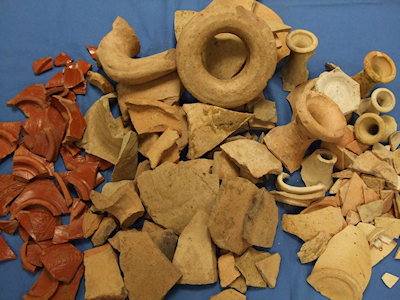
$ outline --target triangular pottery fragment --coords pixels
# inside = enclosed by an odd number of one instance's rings
[[[221,180],[228,177],[239,177],[240,171],[239,167],[234,163],[224,151],[215,151],[213,156],[214,162],[212,169],[212,173],[218,175]]]
[[[183,107],[187,115],[189,126],[189,148],[187,156],[190,159],[198,158],[218,145],[250,119],[251,115],[249,114],[237,112],[215,106],[199,103],[193,104],[184,104]]]
[[[391,288],[396,284],[399,279],[400,278],[392,274],[385,272],[387,273],[383,274],[381,278],[383,282],[384,282],[387,287]]]
[[[282,164],[268,149],[266,146],[259,143],[253,140],[241,139],[221,145],[221,149],[241,168],[245,169],[247,171],[256,178],[259,178],[267,174],[278,174],[283,171]]]
[[[133,101],[126,102],[130,118],[136,130],[139,135],[147,133],[160,132],[164,132],[168,128],[174,129],[180,134],[182,131],[182,126],[179,115],[178,107],[169,105],[159,101],[142,99],[136,99]]]
[[[270,253],[262,251],[255,250],[252,246],[236,261],[236,266],[246,279],[246,285],[261,288],[266,288],[267,284],[256,267],[256,263],[270,256]]]
[[[267,282],[269,288],[275,288],[277,279],[279,272],[281,257],[278,252],[262,260],[255,263],[257,269],[260,273],[265,282]]]
[[[159,138],[157,140],[151,147],[147,152],[146,154],[149,159],[151,166],[152,170],[153,169],[159,164],[163,154],[166,151],[174,145],[179,136],[178,132],[170,128],[169,128],[164,132],[163,132]]]
[[[122,180],[133,180],[135,177],[138,161],[138,137],[135,131],[130,131],[124,135],[119,155],[112,174],[112,179],[114,182]]]
[[[232,252],[227,252],[229,253],[219,256],[218,261],[218,268],[220,283],[221,287],[225,287],[229,285],[241,275],[239,271],[235,266],[235,258]]]
[[[365,184],[358,174],[354,173],[348,184],[348,187],[347,192],[342,205],[342,216],[346,216],[348,211],[351,210],[357,211],[357,206],[364,204],[364,197],[363,190],[365,186]]]

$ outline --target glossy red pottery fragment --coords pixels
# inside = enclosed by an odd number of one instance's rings
[[[50,57],[46,57],[37,60],[32,64],[34,73],[36,75],[38,75],[44,72],[53,68],[52,58]]]
[[[30,240],[30,236],[22,226],[20,225],[18,228],[18,232],[21,238],[24,242],[26,242]]]
[[[79,199],[74,199],[74,200],[71,212],[70,219],[68,235],[68,240],[72,241],[70,240],[80,239],[84,238],[83,229],[83,221],[84,213],[88,210],[89,206],[81,200]]]
[[[16,255],[14,253],[10,247],[8,245],[2,236],[0,234],[0,262],[3,261],[5,261],[17,259]]]
[[[50,212],[42,210],[43,211],[37,210],[30,210],[30,219],[32,226],[32,228],[36,238],[35,240],[38,241],[42,241],[52,239],[54,234],[54,230],[56,226],[56,219]]]
[[[48,107],[51,104],[47,100],[45,88],[43,84],[36,84],[27,87],[21,92],[16,96],[7,102],[7,106],[13,106],[17,107],[22,110],[24,114],[28,117]]]
[[[60,103],[56,105],[62,105],[67,113],[68,115],[68,120],[66,132],[64,138],[63,143],[71,143],[80,140],[82,137],[87,124],[85,120],[77,103],[74,101],[55,96],[56,100]],[[62,112],[61,113],[65,120],[65,118]]]
[[[42,251],[41,259],[43,264],[53,277],[62,282],[68,283],[71,282],[76,272],[83,261],[84,254],[80,251],[70,243],[66,243],[64,244],[55,245],[52,247],[50,247]]]
[[[85,151],[86,160],[90,162],[98,162],[100,163],[99,168],[100,171],[104,171],[113,166],[113,164],[101,158],[86,152]]]
[[[74,92],[70,90],[69,90],[67,95],[63,97],[67,99],[68,99],[72,101],[76,101],[76,96]]]
[[[8,155],[12,153],[17,147],[18,139],[19,141],[19,136],[21,129],[21,122],[3,122],[1,123],[0,124],[0,161]]]
[[[86,47],[92,57],[92,59],[96,60],[97,62],[97,54],[96,56],[97,47],[93,46],[88,46]]]
[[[67,65],[67,64],[72,62],[73,60],[70,56],[63,52],[62,51],[59,55],[54,58],[54,65],[58,67]]]
[[[54,233],[52,241],[53,244],[60,244],[67,243],[68,241],[69,224],[65,224],[67,225],[60,225],[55,227]]]
[[[73,68],[65,68],[64,73],[64,87],[67,88],[72,88],[76,86],[85,80],[84,77],[82,70]]]
[[[21,210],[14,216],[19,222],[21,226],[22,226],[29,235],[31,238],[36,239],[32,226],[30,218],[30,214],[29,211],[25,210]]]
[[[14,153],[13,168],[13,175],[19,179],[28,181],[38,177],[41,178],[48,178],[54,176],[54,163],[46,161],[46,159],[35,154],[31,152],[22,143]]]
[[[54,87],[58,87],[63,86],[64,80],[64,74],[61,72],[57,72],[54,76],[50,78],[48,82],[46,83],[45,87],[46,89]]]
[[[2,231],[8,234],[13,235],[14,235],[15,231],[17,230],[19,226],[19,222],[16,220],[0,220],[0,232]]]
[[[84,95],[86,94],[87,86],[87,81],[85,80],[73,88],[72,89],[73,92],[78,95]]]
[[[38,267],[43,267],[43,265],[41,261],[41,257],[42,249],[40,246],[40,245],[33,241],[29,241],[31,242],[28,242],[26,250],[26,260],[31,264]]]
[[[53,296],[57,289],[59,284],[59,281],[52,276],[49,271],[45,268],[44,267],[40,275],[37,280],[32,286],[29,292],[23,296],[23,300],[46,300]]]
[[[26,270],[31,272],[35,274],[37,273],[39,268],[36,266],[30,263],[27,258],[27,247],[29,242],[27,239],[22,245],[20,251],[20,256],[22,264],[22,267]]]
[[[26,186],[24,190],[14,201],[10,207],[11,216],[15,216],[19,211],[29,206],[35,205],[42,206],[49,210],[54,216],[56,216],[69,213],[69,210],[66,204],[65,200],[63,196],[55,186],[51,180],[47,179],[37,179]]]
[[[90,200],[90,194],[94,187],[97,174],[98,170],[99,162],[86,162],[86,163],[74,170],[70,172],[66,179],[69,183],[73,185],[80,199],[85,200],[85,201]]]
[[[9,211],[8,206],[23,190],[28,183],[14,179],[16,178],[11,174],[2,174],[0,177],[0,216],[3,217],[7,215]],[[1,231],[2,230],[0,226]]]
[[[83,264],[81,264],[76,273],[74,277],[70,283],[66,283],[60,282],[60,283],[55,293],[49,300],[70,300],[75,299],[82,277],[83,279],[84,271],[85,269]]]
[[[92,64],[89,63],[81,59],[78,59],[78,60],[76,64],[77,68],[81,70],[82,70],[84,77],[88,71],[92,68]]]
[[[58,87],[53,87],[46,90],[46,96],[49,97],[50,97],[55,94],[60,96],[62,97],[61,93],[62,94],[65,95],[68,91],[68,89],[67,89],[62,86],[56,86]]]
[[[65,199],[67,206],[70,206],[73,202],[73,200],[68,188],[66,184],[62,178],[58,173],[55,173],[56,182],[56,186],[59,187],[59,191],[60,189]]]
[[[60,148],[60,152],[65,165],[66,169],[71,171],[77,168],[85,163],[86,161],[85,157],[79,154],[76,154],[74,155],[66,149],[67,148],[63,146]]]

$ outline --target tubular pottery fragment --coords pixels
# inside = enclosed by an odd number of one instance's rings
[[[307,67],[307,63],[310,58],[315,55],[314,51],[318,45],[318,40],[316,36],[308,30],[294,30],[289,33],[286,38],[286,43],[290,51],[289,57],[282,68],[280,77],[281,76],[283,83],[283,89],[286,91],[291,91],[297,86],[302,83],[307,81],[309,74]]]
[[[221,6],[218,10],[212,11],[206,8],[203,12],[195,15],[184,28],[177,43],[176,58],[178,72],[184,86],[195,98],[202,102],[228,108],[237,107],[252,100],[263,90],[275,71],[277,56],[275,38],[266,23],[241,6],[237,6],[235,10],[227,9]],[[230,79],[222,80],[211,75],[204,66],[201,51],[204,45],[217,34],[222,32],[227,27],[244,42],[249,50],[249,59],[238,75]]]
[[[328,150],[322,149],[317,149],[309,156],[302,161],[302,165],[301,174],[302,179],[307,186],[313,186],[321,183],[325,185],[327,191],[331,187],[333,183],[332,176],[334,164],[336,163],[337,159],[336,155]]]
[[[386,129],[386,125],[382,118],[378,115],[374,113],[365,113],[360,116],[356,121],[354,127],[354,134],[358,141],[364,144],[369,145],[373,145],[381,141],[385,135]]]
[[[361,98],[366,98],[371,92],[374,87],[377,83],[384,84],[391,83],[389,82],[393,81],[396,75],[396,67],[392,59],[386,54],[382,52],[376,51],[372,51],[365,56],[364,61],[364,69],[359,73],[351,77],[360,84],[360,94]]]
[[[361,100],[360,107],[356,112],[360,115],[366,112],[372,112],[378,114],[383,113],[387,113],[393,110],[396,103],[396,99],[393,93],[389,89],[385,88],[378,88],[373,91],[370,98],[366,98]]]
[[[112,31],[107,34],[100,42],[96,54],[106,74],[112,79],[117,82],[130,85],[135,85],[144,83],[159,78],[176,70],[175,53],[175,49],[171,49],[151,56],[133,59],[140,51],[140,44],[135,32],[123,18],[117,17],[112,25]]]
[[[312,142],[319,139],[328,142],[336,142],[345,134],[347,122],[343,114],[337,104],[327,96],[319,92],[311,91],[306,91],[301,94],[296,102],[296,114],[292,117],[292,122],[286,125],[273,128],[264,138],[266,144],[268,148],[277,158],[281,160],[289,172],[293,172],[300,168],[303,159],[306,151]]]
[[[369,282],[371,276],[372,270],[368,243],[364,235],[356,226],[349,225],[333,237],[329,242],[327,247],[316,263],[311,274],[307,279],[307,282],[323,295],[331,299],[362,299],[363,293]]]

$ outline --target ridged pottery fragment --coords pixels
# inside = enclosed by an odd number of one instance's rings
[[[184,104],[183,107],[187,115],[189,126],[189,148],[187,157],[190,159],[198,158],[218,145],[230,135],[238,129],[251,118],[251,114],[242,113],[233,111],[215,106],[199,103],[193,104]]]
[[[349,225],[332,238],[329,242],[327,247],[324,252],[317,261],[310,276],[307,278],[307,282],[323,295],[333,300],[346,299],[362,299],[363,293],[369,282],[371,276],[372,270],[368,243],[364,235],[356,226]]]
[[[172,261],[173,265],[179,269],[183,276],[179,279],[178,284],[187,284],[198,285],[211,284],[216,282],[218,277],[216,251],[215,250],[215,246],[211,238],[207,225],[210,213],[206,210],[200,207],[191,220],[180,234],[175,254]]]

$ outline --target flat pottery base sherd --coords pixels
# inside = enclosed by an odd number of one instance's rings
[[[218,277],[216,251],[215,246],[211,239],[207,224],[209,217],[209,212],[202,208],[200,208],[185,228],[179,237],[178,243],[172,263],[181,271],[182,276],[178,282],[178,284],[189,284],[196,285],[211,284],[216,282]]]
[[[110,244],[106,244],[106,245],[88,250],[84,254],[85,276],[85,299],[91,300],[98,299],[107,299],[124,300],[127,296],[127,292],[118,264],[117,257]]]
[[[250,245],[243,237],[243,227],[246,214],[252,204],[253,195],[259,190],[256,186],[246,179],[238,177],[236,178],[228,178],[223,180],[221,185],[219,194],[211,213],[208,225],[212,239],[216,245],[220,248],[228,250],[239,255],[243,254]]]
[[[332,238],[323,254],[318,259],[311,274],[307,279],[307,282],[323,295],[333,300],[352,299],[362,299],[363,293],[370,280],[372,269],[370,260],[369,245],[362,231],[349,224],[346,228]]]
[[[176,283],[182,275],[181,273],[156,246],[147,233],[133,230],[121,231],[116,235],[119,238],[120,264],[121,269],[124,275],[124,279],[129,295],[129,299],[146,299],[150,300],[157,299],[162,299],[166,294]]]
[[[211,209],[215,202],[219,189],[219,181],[218,176],[211,174],[204,174],[192,169],[181,165],[177,165],[169,162],[166,162],[153,170],[143,172],[137,179],[141,199],[143,203],[154,222],[169,229],[173,229],[175,233],[180,234],[184,228],[189,222],[200,206],[204,206],[207,209]]]

